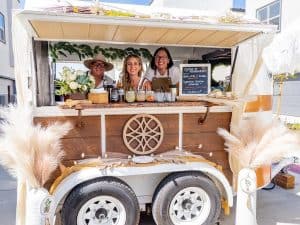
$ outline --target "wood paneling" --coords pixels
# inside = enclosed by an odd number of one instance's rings
[[[33,28],[37,33],[39,38],[48,38],[50,39],[63,38],[63,30],[60,22],[53,22],[35,21],[31,21]]]
[[[193,32],[193,30],[183,29],[169,29],[167,33],[166,33],[161,37],[160,38],[157,42],[161,44],[177,44],[180,40],[184,39],[187,35]]]
[[[101,156],[100,143],[100,137],[82,137],[80,138],[70,138],[62,139],[62,143],[66,154],[64,158],[64,160],[76,160],[84,158],[91,158]]]
[[[217,135],[216,131],[218,127],[229,128],[231,113],[209,113],[204,124],[198,124],[198,119],[205,115],[202,113],[195,113],[191,114],[183,114],[183,143],[184,149],[203,156],[207,159],[221,165],[227,178],[231,181],[232,175],[229,168],[228,155],[224,148],[224,142],[222,138]],[[86,116],[80,117],[75,116],[71,117],[43,117],[34,119],[34,123],[41,123],[44,127],[57,121],[69,121],[74,125],[74,129],[67,135],[62,140],[63,147],[66,153],[63,164],[67,164],[73,161],[82,159],[82,155],[85,158],[97,157],[101,155],[100,116]],[[106,115],[106,147],[107,152],[121,153],[133,155],[123,143],[123,128],[128,120],[135,115]],[[178,140],[179,118],[177,114],[163,114],[161,115],[154,115],[162,124],[164,131],[164,138],[162,144],[154,154],[157,154],[175,149],[178,144]],[[84,127],[76,127],[77,122],[82,122]]]
[[[124,18],[122,18],[122,23],[105,24],[99,20],[99,23],[95,22],[88,23],[82,22],[59,22],[51,21],[31,20],[30,22],[38,37],[45,39],[66,39],[66,38],[83,40],[104,41],[137,43],[146,43],[170,45],[170,44],[189,45],[211,46],[220,47],[232,47],[245,40],[260,33],[260,31],[255,32],[247,31],[245,29],[247,25],[244,25],[240,27],[242,31],[232,31],[229,24],[219,28],[212,25],[212,29],[203,28],[202,26],[192,28],[188,28],[181,26],[176,28],[173,26],[162,27],[158,24],[149,26],[140,24],[131,26],[129,20],[125,26],[124,23]]]
[[[183,118],[184,122],[183,127],[183,132],[185,133],[189,133],[210,132],[216,132],[217,128],[221,127],[224,128],[229,129],[229,126],[231,117],[231,113],[208,113],[208,115],[204,123],[202,124],[198,124],[198,120],[199,118],[203,118],[204,114],[203,113],[195,114],[184,114]]]
[[[66,154],[65,155],[64,160],[77,160],[82,159],[82,155],[86,158],[97,157],[101,155],[101,150],[100,145],[101,147],[100,132],[100,116],[86,116],[81,118],[77,117],[42,117],[38,118],[38,117],[34,118],[34,123],[39,123],[43,126],[48,126],[46,125],[52,124],[56,122],[64,122],[68,121],[72,123],[74,127],[66,136],[62,138],[62,142],[63,148]],[[82,122],[83,127],[76,126],[78,122]]]
[[[232,183],[232,177],[233,177],[232,173],[230,169],[224,169],[223,172],[226,177],[228,180],[231,185]]]
[[[89,24],[83,24],[85,23],[76,24],[67,22],[62,22],[61,25],[63,30],[64,38],[71,39],[75,39],[84,40],[88,39],[88,37],[90,26]],[[78,32],[79,31],[81,32]]]
[[[208,37],[216,32],[217,31],[209,30],[192,30],[194,31],[188,34],[178,42],[178,44],[191,45],[196,45],[199,41],[203,40],[204,43],[204,40],[207,40],[207,36]],[[204,45],[206,45],[205,43]]]
[[[185,149],[194,153],[194,154],[198,154],[213,162],[214,162],[223,167],[223,169],[228,169],[226,176],[230,178],[231,182],[231,173],[228,160],[228,153],[224,149],[224,141],[216,132],[217,128],[221,127],[229,130],[230,123],[231,117],[231,113],[209,113],[204,123],[202,124],[198,124],[198,119],[203,117],[205,114],[193,114],[183,114],[183,145]]]
[[[219,151],[224,149],[224,142],[222,138],[218,135],[217,134],[215,129],[215,132],[209,132],[189,133],[184,133],[183,137],[183,141],[184,145],[187,148],[195,151],[199,151],[208,152],[215,151]],[[198,147],[201,143],[202,147],[203,148],[199,149]]]
[[[141,34],[140,34],[136,40],[136,42],[141,43],[154,43],[161,38],[164,34],[168,32],[168,30],[164,28],[145,28]]]
[[[140,26],[141,27],[127,26],[119,26],[116,32],[114,38],[113,36],[113,41],[122,42],[130,42],[134,43],[139,35],[143,31],[144,27]]]
[[[132,155],[135,153],[130,152],[125,145],[122,138],[121,140],[119,135],[114,135],[112,136],[107,136],[107,152],[116,152]],[[156,150],[154,154],[158,154],[164,152],[172,150],[174,150],[177,145],[178,147],[178,135],[165,135],[162,143],[158,149]]]
[[[122,135],[123,133],[123,128],[129,119],[135,115],[112,115],[110,116],[106,116],[106,132],[107,136],[112,135]],[[154,115],[162,124],[164,131],[165,134],[178,134],[178,115],[174,114],[174,115],[169,114],[167,115]]]
[[[221,43],[230,38],[233,38],[236,33],[238,33],[239,32],[227,31],[218,31],[214,33],[212,33],[209,37],[208,35],[205,39],[201,39],[203,40],[197,42],[198,45],[214,46],[218,46],[219,43]]]
[[[123,141],[123,129],[126,123],[133,115],[116,115],[111,116],[106,116],[106,136],[107,134],[106,142],[107,152],[119,152],[127,154],[132,154],[127,148]],[[159,153],[175,149],[176,146],[178,146],[178,131],[179,127],[178,120],[178,115],[173,115],[167,114],[169,115],[154,115],[162,124],[164,131],[164,135],[163,142],[155,153]]]
[[[112,40],[113,36],[114,36],[117,29],[117,26],[111,25],[103,25],[91,24],[90,26],[89,35],[89,39],[92,40],[101,40],[108,41]]]
[[[71,116],[69,117],[38,117],[34,118],[34,122],[36,123],[40,123],[42,126],[46,126],[55,122],[64,122],[68,121],[72,123],[74,127],[64,138],[71,138],[92,137],[99,137],[100,135],[100,117],[98,116],[87,116],[79,117],[75,116]],[[79,122],[83,124],[83,127],[78,127]]]

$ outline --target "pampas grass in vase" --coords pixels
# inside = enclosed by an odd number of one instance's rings
[[[225,150],[234,155],[240,162],[242,166],[255,169],[264,165],[271,165],[271,164],[279,161],[284,158],[295,157],[300,158],[300,137],[298,133],[287,128],[283,123],[278,120],[274,120],[269,122],[261,116],[257,116],[243,120],[241,120],[238,127],[232,127],[231,133],[224,129],[218,128],[217,132],[225,141]]]
[[[256,219],[256,189],[257,189],[255,169],[259,167],[277,162],[286,157],[300,157],[300,139],[299,134],[287,128],[284,124],[277,120],[269,121],[264,118],[260,115],[243,120],[241,120],[238,127],[231,127],[231,133],[224,129],[219,128],[217,132],[225,141],[225,149],[239,160],[242,168],[239,172],[238,177],[237,197],[236,206],[236,216],[235,225],[250,225],[257,224]]]
[[[0,163],[15,177],[25,179],[28,185],[32,188],[38,188],[43,187],[46,182],[54,171],[58,166],[64,156],[64,152],[61,147],[60,139],[69,132],[72,127],[71,123],[68,122],[62,123],[57,122],[45,128],[40,125],[33,125],[32,109],[28,106],[16,106],[10,105],[9,107],[0,109],[0,118],[2,118],[0,126],[1,135],[0,140]]]

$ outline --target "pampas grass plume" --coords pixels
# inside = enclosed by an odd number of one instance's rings
[[[3,120],[0,125],[0,129],[2,133],[0,140],[0,162],[13,176],[17,177],[21,176],[27,181],[30,186],[35,188],[43,186],[50,177],[52,173],[58,166],[64,156],[64,152],[62,149],[60,139],[69,132],[72,127],[71,123],[67,122],[63,123],[55,123],[47,127],[43,127],[40,125],[34,125],[31,108],[28,106],[20,106],[10,105],[9,107],[0,109],[0,115]]]
[[[241,121],[238,127],[233,127],[231,133],[224,129],[218,128],[217,132],[225,141],[225,150],[234,155],[240,162],[243,167],[256,168],[265,165],[270,165],[281,160],[281,159],[289,157],[296,157],[300,158],[300,135],[294,131],[289,129],[281,122],[277,120],[269,121],[259,115],[258,116]]]

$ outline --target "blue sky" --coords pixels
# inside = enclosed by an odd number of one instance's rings
[[[233,0],[233,8],[240,8],[245,9],[245,1],[247,0]]]

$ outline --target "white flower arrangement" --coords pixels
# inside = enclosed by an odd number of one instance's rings
[[[74,93],[85,93],[89,91],[91,89],[95,87],[95,80],[93,76],[89,75],[84,71],[80,70],[75,70],[71,68],[67,67],[63,67],[62,73],[61,71],[60,73],[61,79],[55,81],[56,85],[59,89],[56,90],[56,95],[66,95]]]

